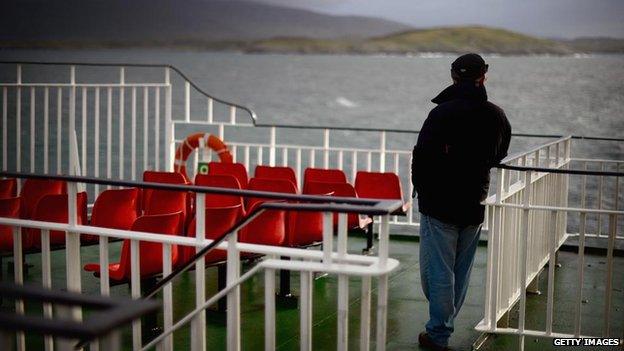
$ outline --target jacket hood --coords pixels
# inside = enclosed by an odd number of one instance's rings
[[[482,85],[477,87],[471,82],[460,82],[455,84],[454,84],[447,87],[434,98],[431,101],[436,104],[441,104],[452,100],[459,99],[465,99],[481,101],[487,101],[487,95],[485,87]]]

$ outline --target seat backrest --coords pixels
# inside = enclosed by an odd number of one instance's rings
[[[326,182],[343,183],[347,183],[346,175],[342,170],[336,169],[307,168],[304,173],[304,187],[306,182],[313,181]]]
[[[90,225],[94,226],[126,230],[130,229],[137,217],[136,210],[136,203],[138,200],[139,189],[134,188],[125,189],[105,190],[98,196],[93,206]]]
[[[181,212],[155,215],[145,215],[138,217],[132,225],[131,230],[136,231],[160,234],[175,235],[179,234],[178,229],[182,214]],[[162,244],[158,243],[143,241],[139,241],[140,274],[142,278],[162,272]],[[124,272],[124,278],[130,280],[130,240],[124,240],[122,249],[119,269]],[[177,264],[178,249],[176,245],[172,245],[172,265]]]
[[[363,198],[384,199],[389,199],[402,200],[403,198],[399,177],[394,173],[366,172],[360,171],[356,173],[355,188],[358,195]]]
[[[280,246],[284,244],[286,237],[286,232],[287,228],[286,221],[286,212],[282,210],[267,210],[251,221],[241,230],[239,239],[242,242],[266,245]],[[261,202],[257,202],[248,210],[251,212],[253,211],[264,202],[272,201],[280,201],[278,200],[268,200]]]
[[[145,171],[143,174],[143,181],[148,182],[160,183],[169,184],[179,184],[184,185],[189,183],[182,174],[175,172],[149,171]],[[150,203],[150,198],[153,193],[161,190],[147,189],[142,189],[142,195],[140,199],[140,208],[145,210],[146,206]]]
[[[32,220],[60,223],[68,223],[68,194],[60,194],[58,195],[45,195],[39,200],[32,216]],[[76,197],[77,215],[77,224],[86,224],[87,220],[87,192],[79,192]],[[61,231],[50,231],[50,244],[65,244],[65,233]],[[36,248],[41,246],[41,237],[39,229],[30,229],[28,234],[32,236],[32,242]]]
[[[352,185],[348,183],[343,183],[321,182],[309,181],[304,188],[304,194],[317,195],[328,195],[339,197],[359,197]],[[359,222],[358,215],[353,213],[348,213],[348,226],[353,227],[357,226]],[[334,213],[334,226],[336,226],[338,222],[338,215]]]
[[[208,175],[230,175],[235,177],[238,181],[240,185],[241,189],[246,189],[248,185],[248,174],[246,169],[244,165],[240,163],[231,163],[213,162],[208,163]]]
[[[230,175],[212,175],[198,174],[195,178],[195,185],[200,186],[225,188],[241,190],[240,184],[234,176]],[[215,194],[205,194],[206,202],[206,207],[219,207],[237,205],[243,205],[243,201],[242,197],[233,195]]]
[[[264,191],[271,192],[283,193],[292,194],[297,194],[296,185],[289,180],[283,179],[252,178],[249,183],[248,190]],[[265,198],[261,198],[247,197],[245,204],[247,208],[249,208],[258,202],[263,202],[269,200]]]
[[[241,209],[241,204],[222,207],[209,207],[205,209],[205,228],[204,237],[208,239],[214,239],[234,226],[238,220]],[[226,253],[222,250],[216,250],[209,253],[204,257],[207,263],[222,261],[226,259]],[[181,264],[188,262],[196,252],[194,247],[181,247],[180,256]],[[194,216],[187,228],[187,237],[196,237],[196,219]]]
[[[0,217],[19,218],[20,204],[20,197],[13,197],[11,198],[6,198],[0,199]],[[5,225],[0,225],[0,252],[13,251],[13,227]]]
[[[223,233],[234,226],[237,220],[241,205],[231,205],[233,206],[213,207],[207,207],[205,210],[205,238],[212,239]],[[194,217],[190,223],[187,232],[187,236],[191,237],[195,237],[196,231],[196,218]]]
[[[273,167],[269,166],[259,165],[255,167],[254,178],[281,179],[290,180],[296,187],[297,181],[295,173],[293,169],[289,167],[281,167],[277,166]]]
[[[57,195],[66,192],[66,186],[63,181],[40,179],[27,179],[24,183],[20,193],[21,202],[20,213],[20,218],[25,219],[31,219],[39,200],[46,195]]]
[[[16,196],[16,192],[17,182],[15,178],[8,178],[6,179],[1,179],[0,182],[0,199],[12,198]]]
[[[304,189],[304,194],[317,195],[325,195],[329,194],[333,196],[344,197],[357,197],[357,194],[353,186],[348,183],[322,182],[318,181],[309,181],[306,185]]]

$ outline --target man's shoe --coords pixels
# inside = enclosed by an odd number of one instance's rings
[[[432,351],[452,351],[449,347],[445,346],[437,345],[439,344],[434,343],[426,332],[421,332],[419,335],[418,342],[419,340],[419,345]]]

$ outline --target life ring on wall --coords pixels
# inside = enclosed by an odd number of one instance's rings
[[[187,180],[188,178],[186,171],[186,161],[191,153],[200,146],[200,141],[203,137],[204,145],[216,152],[221,162],[226,163],[233,163],[233,158],[228,149],[226,144],[219,138],[211,134],[196,133],[190,135],[180,144],[175,153],[174,167],[174,171],[183,175]]]

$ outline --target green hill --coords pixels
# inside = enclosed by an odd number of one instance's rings
[[[332,39],[288,38],[284,37],[250,42],[237,46],[244,51],[253,52],[283,52],[306,53],[394,53],[398,54],[428,52],[450,52],[454,53],[471,52],[509,54],[568,54],[573,52],[572,48],[560,42],[533,37],[501,29],[481,27],[447,27],[407,31],[384,36],[361,40],[345,39]]]

